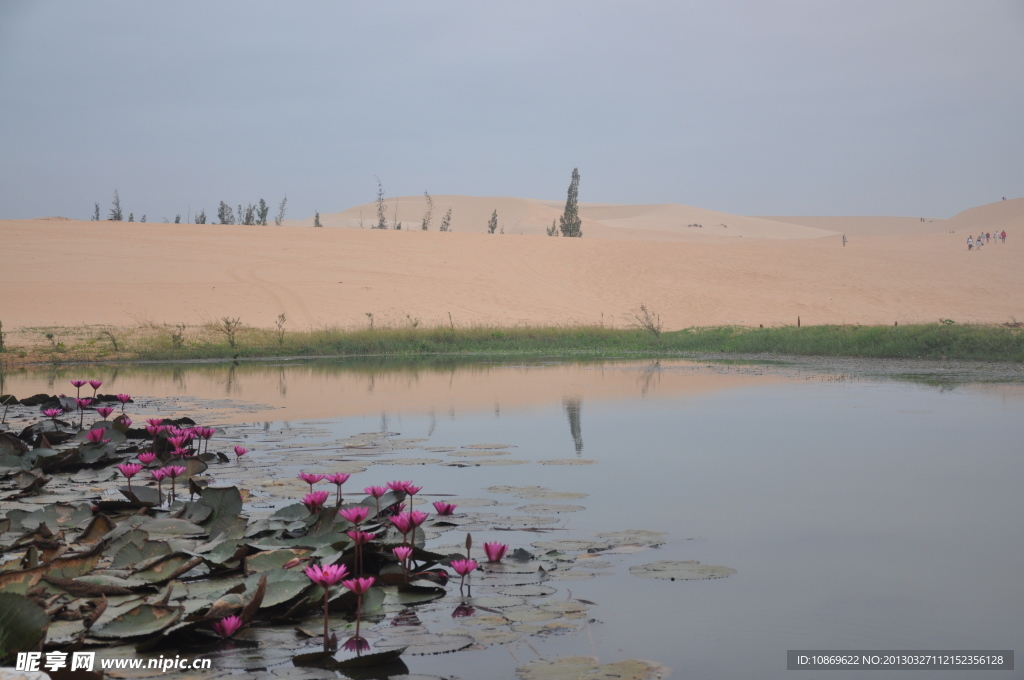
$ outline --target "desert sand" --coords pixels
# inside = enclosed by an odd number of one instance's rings
[[[999,323],[1024,316],[1024,198],[975,207],[946,220],[890,217],[747,217],[678,205],[637,206],[581,204],[583,239],[549,238],[542,231],[562,212],[562,202],[507,198],[436,196],[431,231],[420,231],[424,197],[388,199],[388,217],[403,221],[403,231],[369,229],[376,217],[373,203],[320,217],[326,228],[312,229],[312,219],[280,227],[83,222],[54,218],[0,221],[0,318],[6,330],[47,325],[204,323],[230,315],[252,325],[270,327],[279,314],[286,313],[289,328],[364,327],[371,312],[378,324],[450,324],[515,324],[604,324],[622,328],[642,301],[661,316],[666,329],[724,324],[756,325],[813,324],[900,324],[950,318],[960,322]],[[966,251],[967,234],[1007,229],[1007,244],[989,244],[979,252]],[[495,208],[505,234],[485,234],[485,224]],[[448,206],[453,210],[453,233],[436,231]]]

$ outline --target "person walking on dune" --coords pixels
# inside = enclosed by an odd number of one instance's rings
[[[974,242],[973,243],[973,238],[970,236],[968,236],[967,243],[968,249],[970,252],[973,248]]]
[[[845,234],[843,234],[842,239],[842,244],[844,248],[847,242],[847,238]]]
[[[1001,241],[1004,245],[1006,241],[1006,232],[1007,231],[1003,230],[1000,235]]]

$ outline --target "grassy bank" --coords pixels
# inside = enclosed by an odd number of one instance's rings
[[[9,343],[1,357],[7,365],[93,361],[173,361],[290,356],[382,356],[405,357],[432,355],[465,356],[633,357],[638,356],[677,356],[695,353],[758,354],[813,356],[974,360],[1024,362],[1024,328],[943,323],[899,326],[819,326],[760,328],[730,327],[693,328],[657,334],[636,329],[614,329],[600,326],[528,327],[381,328],[357,330],[329,329],[278,332],[274,329],[238,328],[232,338],[215,324],[192,328],[155,326],[126,329],[95,327],[75,329],[61,328],[23,330],[14,340],[28,334],[38,339],[32,344]]]

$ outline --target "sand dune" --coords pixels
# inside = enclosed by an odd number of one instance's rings
[[[585,237],[702,241],[736,240],[742,238],[777,239],[815,238],[835,235],[834,231],[772,218],[748,217],[677,204],[649,205],[625,205],[581,203],[579,210]],[[565,202],[503,197],[441,196],[433,196],[432,229],[437,229],[447,210],[452,208],[452,230],[461,233],[485,233],[493,211],[497,210],[499,229],[507,234],[542,235],[563,213]],[[401,221],[403,230],[420,230],[427,205],[424,196],[390,198],[386,202],[386,218],[389,226]],[[377,207],[374,202],[350,208],[340,213],[324,213],[319,216],[324,227],[371,228],[377,223]],[[313,218],[289,223],[298,226],[313,226]]]
[[[381,323],[447,324],[450,312],[456,324],[536,324],[601,323],[622,327],[642,301],[661,314],[667,328],[722,324],[767,325],[839,323],[889,324],[950,318],[974,323],[1024,319],[1024,198],[976,208],[948,220],[941,233],[860,235],[843,248],[839,235],[807,225],[790,225],[777,219],[743,218],[678,206],[583,206],[585,238],[569,239],[515,233],[512,224],[539,229],[562,209],[558,202],[438,196],[435,200],[435,226],[449,203],[460,209],[454,233],[289,227],[179,225],[41,220],[0,221],[0,318],[6,330],[40,325],[201,323],[229,315],[266,328],[284,311],[292,328],[366,325],[368,311]],[[1007,225],[1008,242],[968,253],[957,225]],[[688,236],[711,228],[680,227],[673,221],[703,214],[729,220],[727,229],[752,236]],[[397,203],[399,220],[419,223],[421,198]],[[495,205],[507,234],[481,233]],[[353,209],[321,219],[351,227]],[[601,228],[620,237],[601,238]]]

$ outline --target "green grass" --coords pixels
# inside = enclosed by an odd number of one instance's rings
[[[700,352],[848,357],[956,359],[1024,362],[1024,331],[1017,328],[970,325],[927,324],[902,326],[819,326],[764,328],[725,327],[695,328],[654,334],[634,329],[614,329],[595,326],[547,327],[393,328],[350,330],[330,329],[285,333],[282,339],[273,330],[245,329],[240,333],[232,350],[224,338],[192,339],[179,349],[158,336],[141,342],[135,350],[140,360],[169,360],[191,358],[263,357],[278,356],[502,356],[513,355],[566,357],[669,356]]]
[[[287,331],[281,336],[273,329],[241,328],[233,348],[214,325],[186,329],[180,344],[174,344],[171,328],[154,326],[117,330],[119,351],[113,351],[109,342],[99,340],[96,329],[55,329],[67,346],[58,352],[45,343],[18,352],[21,364],[37,362],[62,363],[89,361],[177,361],[277,357],[450,357],[454,358],[497,357],[602,358],[684,356],[699,353],[844,357],[938,359],[1024,362],[1024,328],[943,323],[898,326],[818,326],[763,328],[727,327],[692,328],[656,335],[636,329],[615,329],[598,326],[530,327],[414,327],[349,330],[330,328],[305,331]]]

